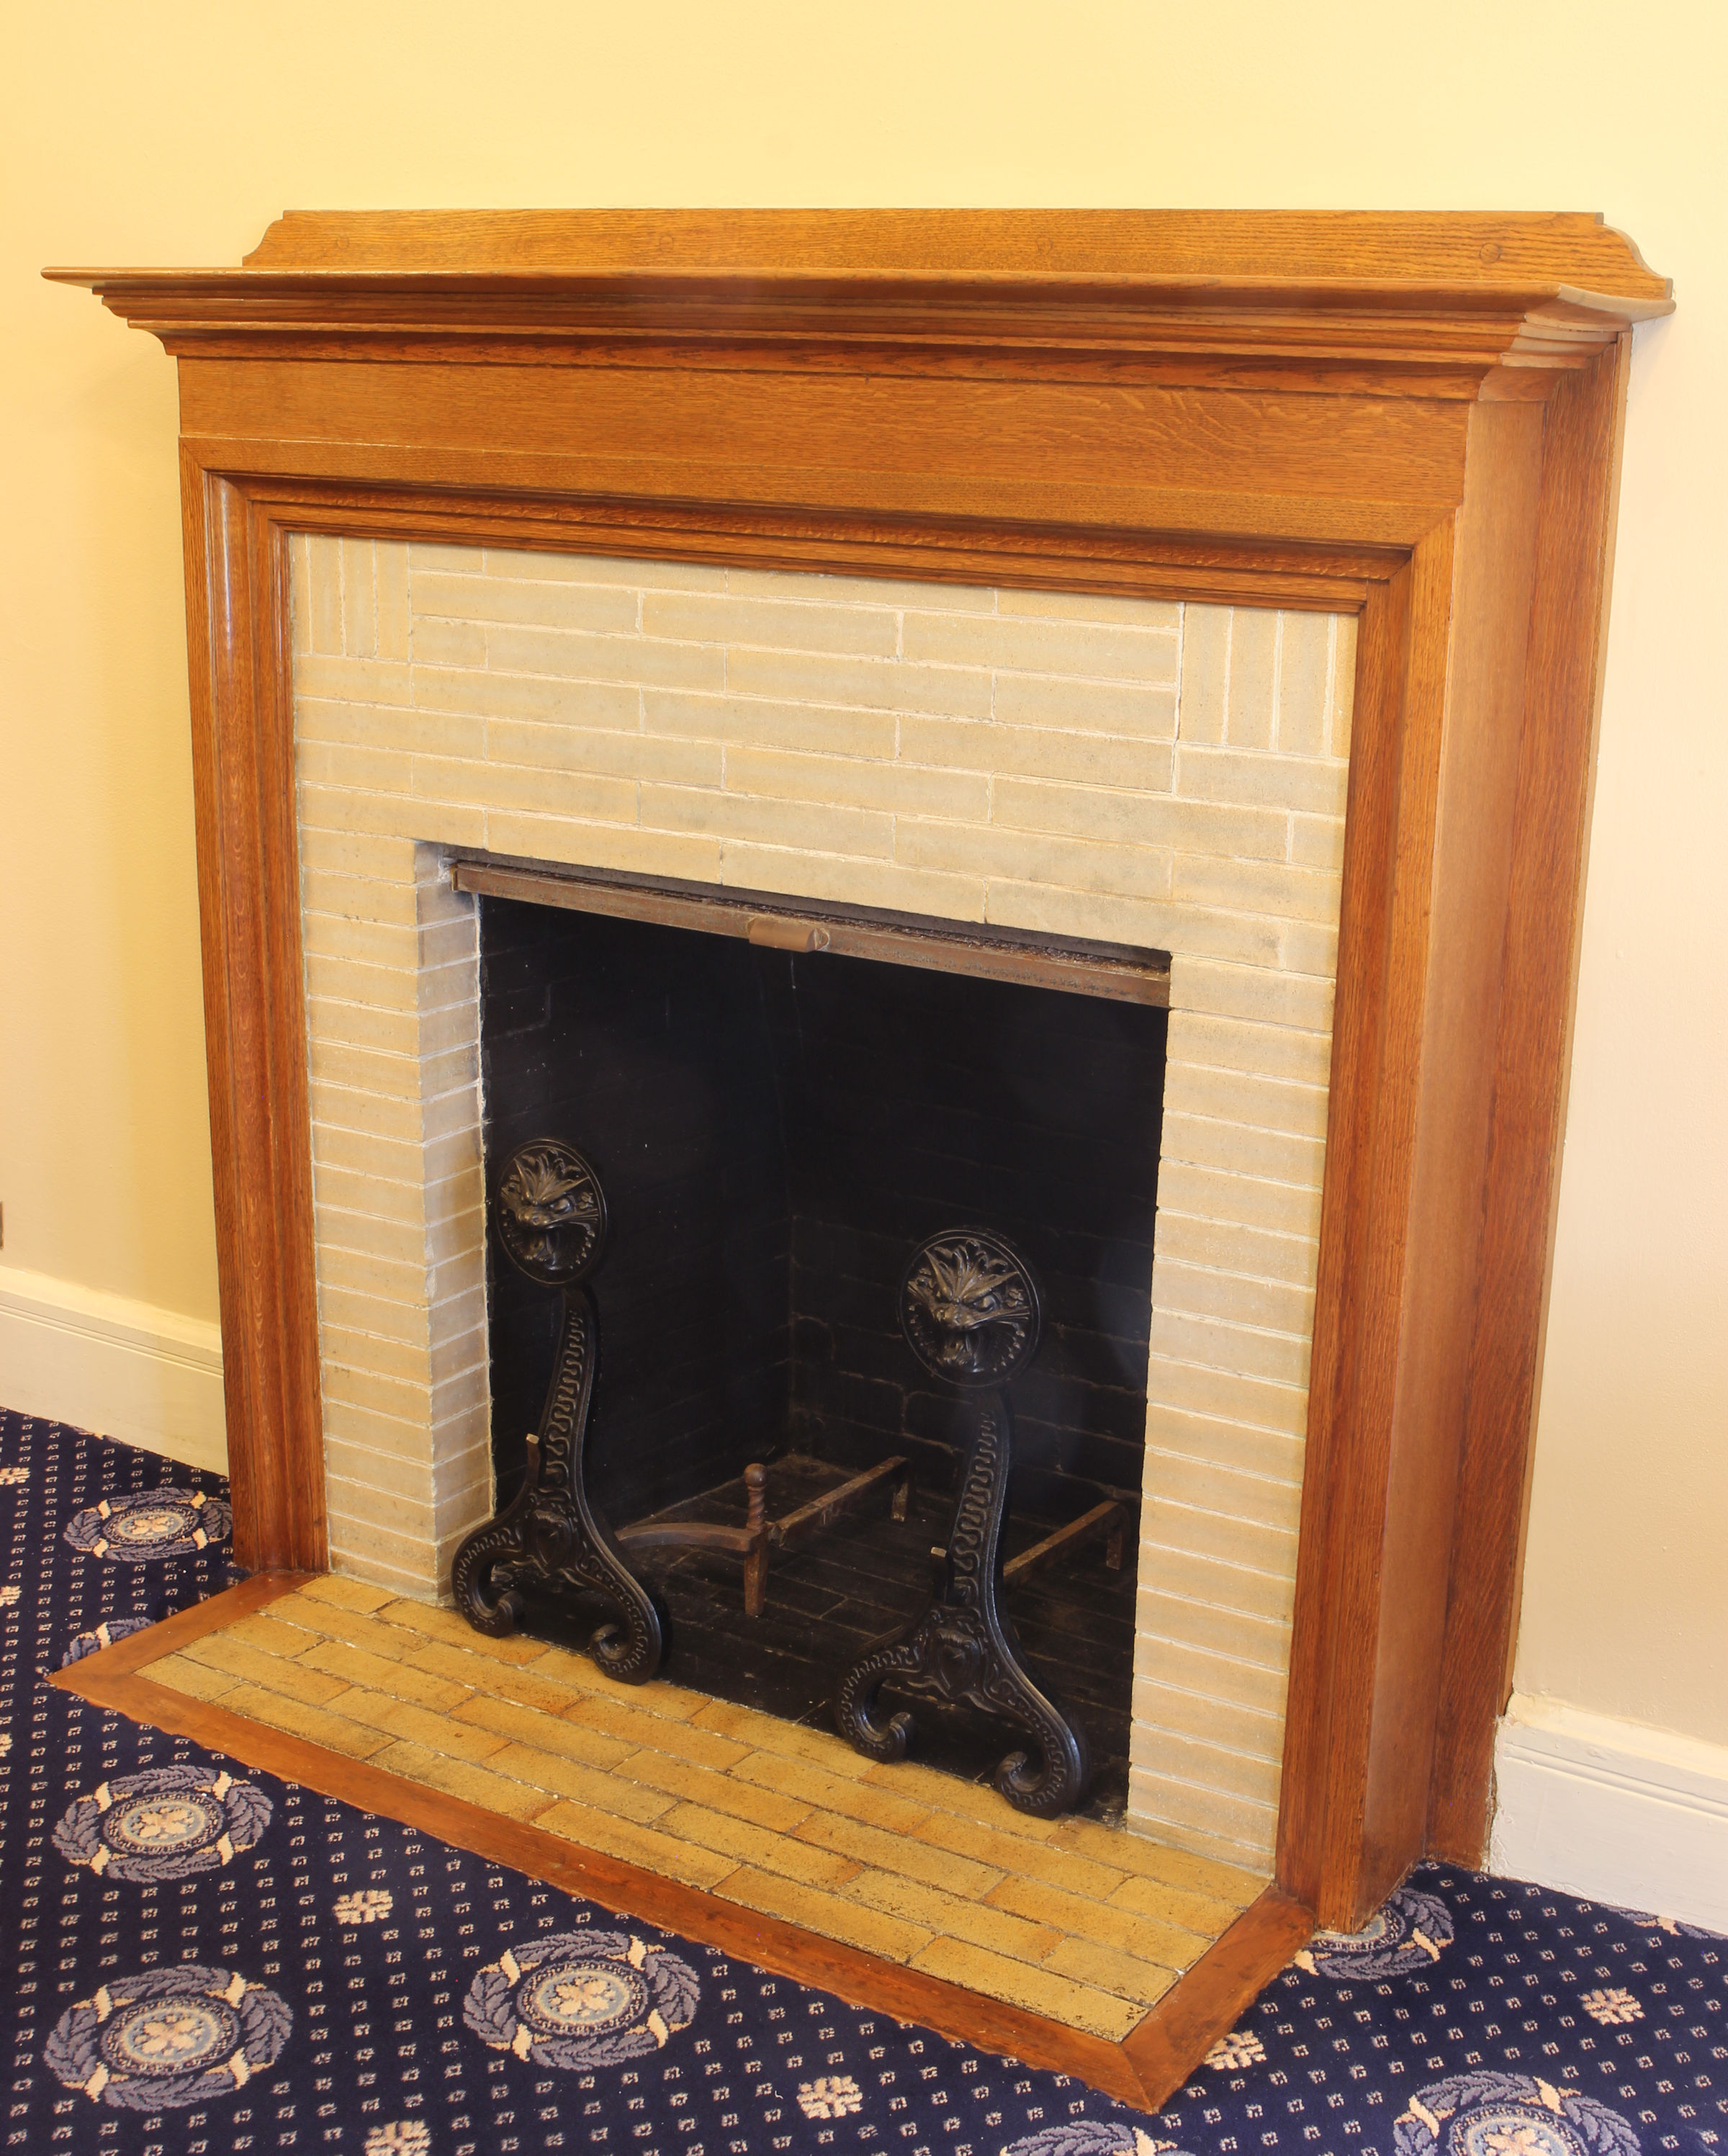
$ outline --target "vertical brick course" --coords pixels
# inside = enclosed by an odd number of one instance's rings
[[[1162,1839],[1268,1870],[1275,1820],[1329,1055],[1355,624],[1323,615],[305,536],[294,546],[294,661],[317,1251],[332,1557],[341,1571],[423,1599],[442,1591],[456,1541],[489,1512],[475,932],[472,906],[441,880],[447,844],[1152,945],[1172,953],[1172,991],[1151,1358],[1132,1818]]]

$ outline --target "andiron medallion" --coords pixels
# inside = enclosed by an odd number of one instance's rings
[[[882,1761],[905,1757],[914,1732],[914,1717],[904,1708],[885,1719],[874,1704],[879,1689],[972,1708],[1009,1722],[1031,1740],[1001,1759],[995,1778],[997,1789],[1016,1808],[1040,1817],[1056,1816],[1084,1799],[1090,1776],[1085,1731],[1044,1695],[1028,1674],[1012,1620],[1001,1603],[1001,1539],[1012,1455],[1012,1424],[1003,1388],[1030,1363],[1038,1348],[1043,1313],[1036,1278],[1013,1245],[992,1231],[967,1227],[931,1235],[915,1249],[902,1278],[899,1304],[902,1330],[913,1353],[931,1374],[972,1396],[973,1425],[939,1589],[924,1615],[899,1639],[868,1653],[848,1671],[837,1692],[834,1709],[839,1730],[858,1750]]]
[[[588,1501],[585,1486],[585,1450],[593,1397],[599,1341],[595,1305],[586,1283],[603,1251],[606,1228],[604,1195],[592,1165],[574,1148],[556,1139],[536,1139],[519,1147],[507,1158],[497,1188],[495,1221],[499,1245],[526,1277],[561,1292],[563,1317],[557,1355],[538,1430],[530,1442],[524,1486],[510,1505],[459,1546],[451,1572],[456,1606],[477,1630],[495,1636],[511,1631],[525,1614],[527,1593],[594,1592],[611,1604],[617,1615],[592,1635],[588,1650],[606,1673],[625,1682],[644,1682],[657,1672],[662,1656],[661,1627],[654,1604],[624,1560],[611,1530]]]

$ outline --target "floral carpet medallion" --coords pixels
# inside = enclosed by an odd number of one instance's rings
[[[64,1528],[64,1540],[79,1552],[139,1563],[176,1559],[197,1554],[229,1536],[232,1518],[227,1502],[204,1491],[170,1486],[101,1502],[76,1515]]]
[[[231,2094],[275,2061],[289,2036],[292,2013],[279,1995],[230,1970],[187,1964],[167,1971],[131,1974],[102,1988],[63,2015],[48,2041],[44,2060],[64,2085],[112,2107],[150,2111]]]
[[[175,1879],[230,1862],[255,1845],[270,1821],[273,1808],[268,1794],[251,1782],[234,1779],[223,1769],[199,1766],[178,1766],[151,1770],[104,1784],[69,1807],[54,1830],[54,1845],[69,1861],[126,1881]]]
[[[687,1961],[635,1935],[594,1928],[540,1940],[505,1953],[475,1975],[464,2005],[464,2022],[485,2044],[540,2065],[568,2070],[612,2063],[661,2049],[695,2017],[700,1983]]]
[[[49,1423],[0,1412],[0,1523],[12,1550],[0,1586],[0,2041],[8,2081],[0,2156],[1728,2156],[1728,1942],[1662,1915],[1641,1916],[1437,1864],[1420,1867],[1358,1935],[1318,1935],[1253,2003],[1156,2116],[1134,2111],[1078,2082],[955,2043],[583,1901],[438,1840],[95,1707],[46,1685],[46,1673],[227,1584],[228,1512],[219,1480]]]

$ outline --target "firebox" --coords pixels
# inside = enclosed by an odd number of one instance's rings
[[[662,899],[606,880],[550,891],[551,905],[491,894],[480,898],[480,1024],[489,1211],[487,1288],[495,1471],[501,1513],[519,1496],[561,1349],[566,1306],[505,1235],[525,1170],[555,1188],[564,1161],[594,1178],[605,1246],[585,1270],[597,1348],[583,1466],[586,1498],[657,1610],[662,1673],[717,1697],[831,1729],[847,1673],[953,1598],[956,1515],[992,1495],[974,1439],[997,1400],[1013,1451],[1000,1462],[1001,1571],[978,1589],[1013,1644],[991,1685],[926,1685],[916,1703],[916,1755],[968,1778],[997,1778],[1005,1725],[988,1705],[1018,1669],[1074,1732],[1083,1758],[1062,1800],[1110,1816],[1126,1807],[1153,1247],[1167,1029],[1162,956],[1028,935],[992,939],[859,911],[800,915],[738,891]],[[608,1594],[532,1580],[509,1615],[547,1637],[586,1640],[612,1614]],[[919,1291],[914,1255],[927,1250],[922,1295],[983,1328],[945,1362],[905,1315]],[[919,1689],[907,1666],[883,1674],[873,1727],[890,1730]],[[529,887],[474,865],[457,879],[484,891]]]

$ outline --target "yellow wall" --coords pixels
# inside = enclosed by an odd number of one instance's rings
[[[162,0],[143,9],[59,0],[12,18],[0,116],[1,703],[7,737],[0,815],[0,1179],[5,1264],[208,1317],[215,1307],[192,848],[171,362],[80,295],[38,283],[44,263],[233,263],[284,207],[967,203],[1604,209],[1678,285],[1680,316],[1639,334],[1633,389],[1572,1094],[1519,1673],[1521,1689],[1727,1741],[1728,1284],[1725,1003],[1728,523],[1728,228],[1720,112],[1728,73],[1720,8],[1460,0],[1444,8],[1217,0],[1173,8],[1141,0],[889,0],[815,8],[807,0],[494,0],[492,4]]]

